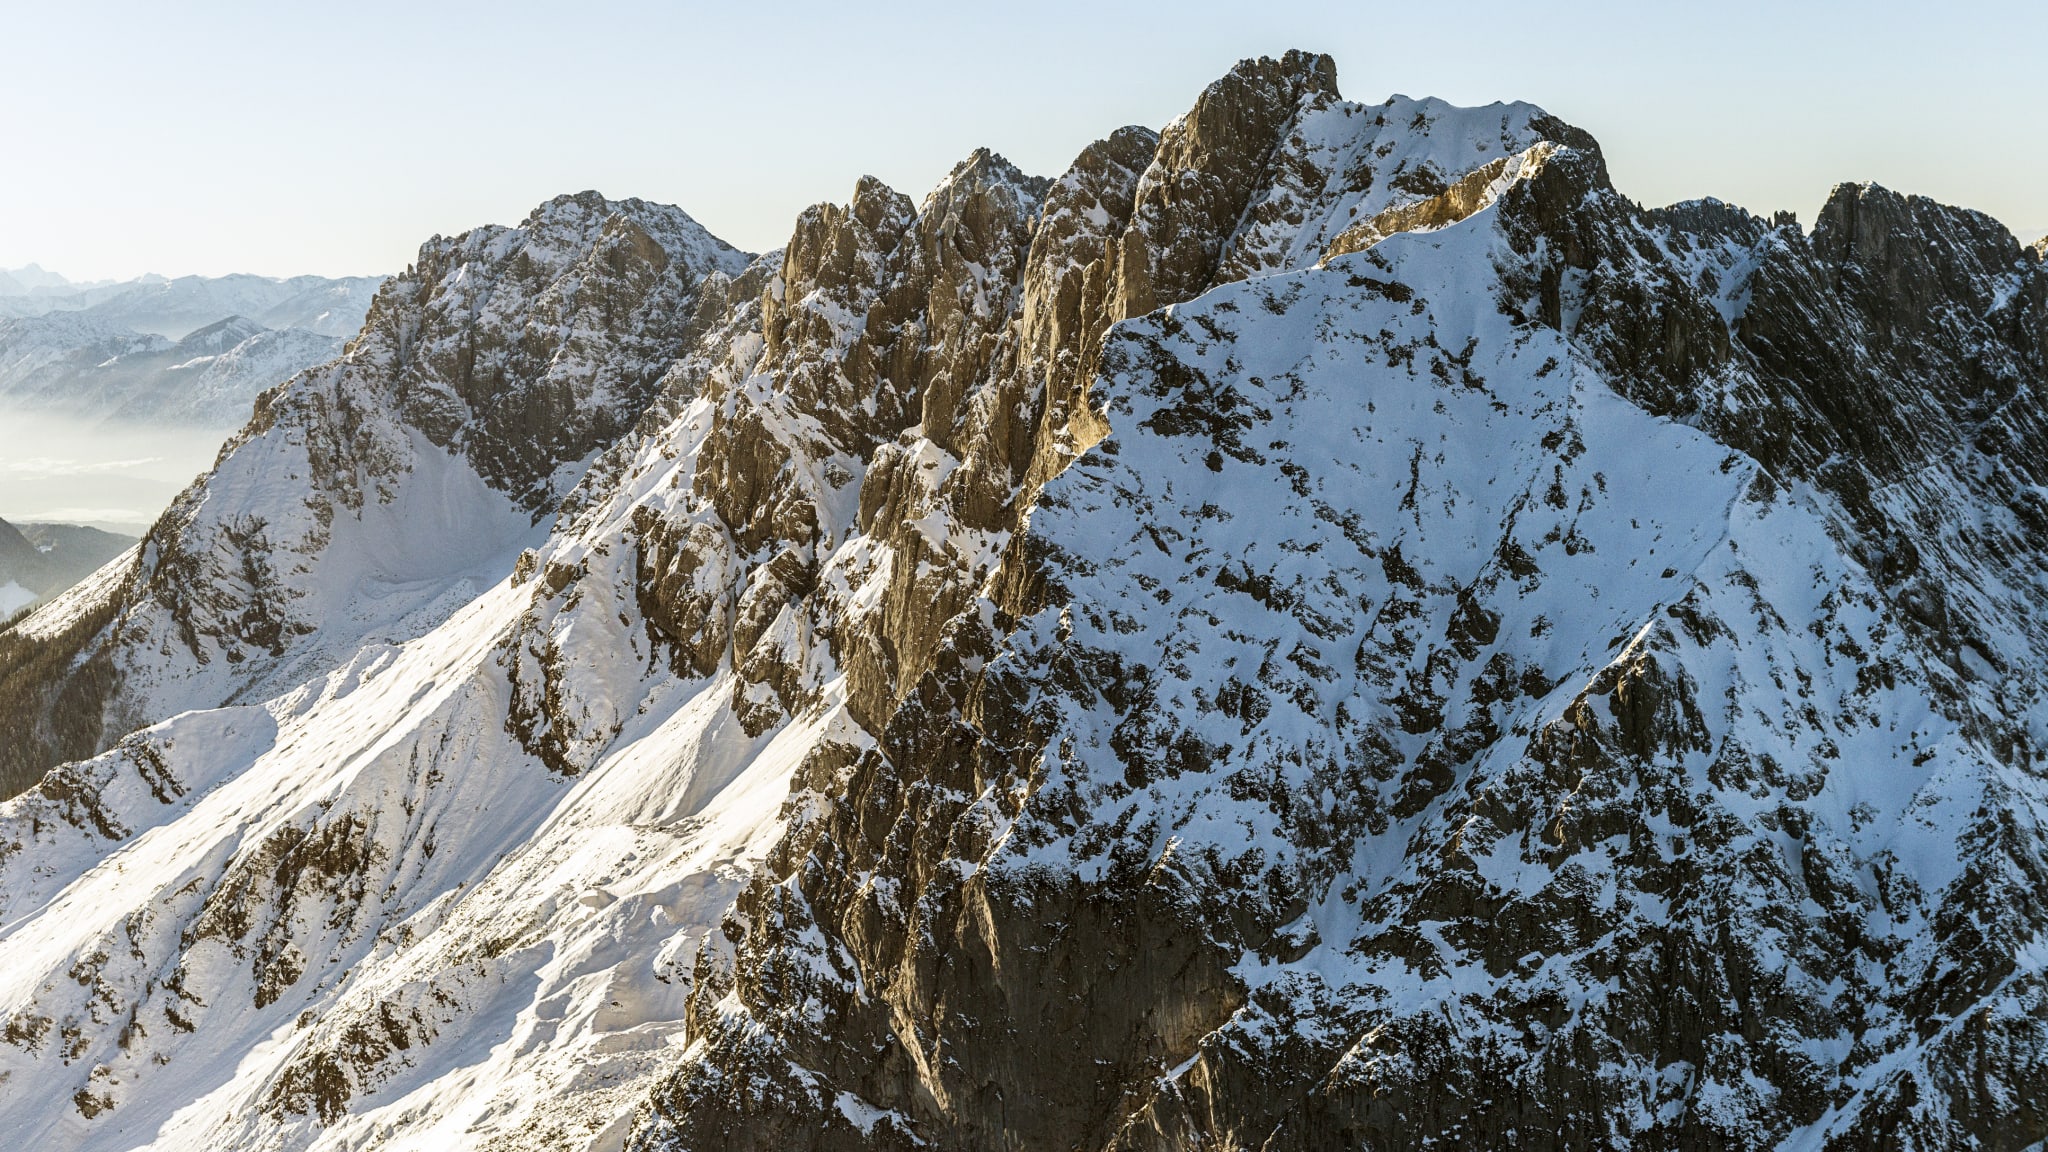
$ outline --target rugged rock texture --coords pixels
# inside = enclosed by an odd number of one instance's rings
[[[1414,198],[1331,233],[1326,209],[1273,213],[1303,231],[1262,251],[1328,252],[1328,268],[1268,278],[1120,330],[1089,400],[1109,435],[1046,487],[980,611],[954,617],[940,652],[850,769],[823,778],[699,965],[691,1028],[706,1044],[659,1093],[635,1147],[1044,1147],[1773,1146],[1797,1136],[1832,1146],[2019,1147],[2042,1137],[2042,986],[2028,951],[2042,930],[2040,787],[2034,768],[2041,576],[2036,483],[2043,277],[1984,218],[1866,187],[1839,192],[1811,237],[1710,204],[1645,214],[1611,191],[1591,140],[1532,114],[1526,130],[1460,140],[1483,164],[1406,183]],[[1287,265],[1226,250],[1214,230],[1150,282],[1194,286]],[[1332,185],[1283,162],[1259,204]],[[1190,215],[1240,221],[1243,200],[1214,190]],[[1289,158],[1313,133],[1298,126],[1282,144],[1215,150]],[[1204,98],[1207,110],[1271,72],[1248,67]],[[1383,234],[1449,226],[1492,206],[1453,240]]]
[[[238,623],[152,639],[148,652],[243,653],[242,701],[139,730],[0,809],[0,1075],[0,1122],[49,1147],[763,1149],[914,1148],[2026,1148],[2048,1137],[2042,736],[2048,270],[1983,217],[1868,186],[1839,189],[1812,233],[1709,201],[1646,212],[1613,190],[1593,140],[1531,107],[1342,102],[1327,57],[1245,62],[1163,131],[1119,130],[1048,182],[979,151],[918,203],[871,180],[802,216],[782,252],[696,262],[637,207],[559,200],[521,230],[432,244],[337,366],[282,391],[132,570],[0,639],[0,684],[75,693],[82,676],[136,675],[99,636],[221,502],[243,511],[188,578],[201,603],[167,618]],[[422,476],[489,491],[506,524],[426,609],[389,579],[412,624],[299,632],[291,578],[365,548],[346,523],[418,523]],[[278,551],[249,519],[313,491],[320,564]]]

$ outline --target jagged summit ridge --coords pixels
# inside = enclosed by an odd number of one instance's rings
[[[1510,1146],[2015,1148],[2043,1138],[2041,997],[2040,591],[2042,271],[1963,213],[1864,188],[1813,233],[1705,202],[1646,213],[1613,190],[1594,142],[1528,106],[1347,105],[1326,56],[1245,62],[1165,131],[1118,130],[1049,182],[976,152],[921,202],[864,179],[848,203],[807,209],[781,253],[705,260],[674,305],[633,212],[570,197],[516,229],[438,243],[337,366],[287,388],[193,500],[204,511],[247,475],[291,475],[299,432],[329,438],[335,530],[308,570],[329,573],[350,519],[416,523],[411,493],[460,480],[505,518],[449,603],[328,653],[310,632],[265,672],[283,693],[157,723],[0,809],[2,1031],[0,1122],[54,1147],[177,1147],[804,1148]],[[650,365],[581,385],[618,406],[516,473],[491,464],[588,364]],[[278,512],[252,483],[214,556],[252,558],[247,517]],[[546,357],[512,344],[582,323]],[[193,630],[222,663],[245,641]],[[658,329],[661,360],[618,356]]]
[[[609,443],[637,416],[673,352],[680,320],[698,283],[710,270],[737,273],[749,257],[713,238],[680,209],[634,200],[612,203],[593,191],[557,198],[538,208],[517,229],[489,228],[428,244],[396,289],[387,289],[351,349],[351,358],[376,358],[397,371],[401,414],[437,444],[462,454],[488,482],[537,510],[562,493],[549,486],[555,469]]]

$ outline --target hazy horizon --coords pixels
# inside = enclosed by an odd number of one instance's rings
[[[186,486],[212,467],[220,448],[235,429],[191,427],[150,422],[98,420],[50,411],[0,405],[0,515],[0,519],[16,524],[43,522],[82,524],[139,536]]]
[[[1847,21],[1836,4],[1729,3],[1713,18],[1615,3],[1582,5],[1576,20],[1491,1],[1465,6],[1454,26],[1419,8],[1274,1],[1250,15],[1207,2],[1146,14],[1070,3],[971,13],[924,3],[875,14],[811,5],[742,12],[709,5],[596,4],[565,20],[558,10],[525,1],[501,5],[363,3],[348,22],[254,4],[45,6],[10,14],[16,50],[0,78],[18,167],[34,175],[0,189],[0,267],[35,263],[75,280],[192,275],[360,275],[399,272],[428,236],[517,221],[548,197],[586,189],[677,204],[727,241],[756,252],[779,246],[803,206],[844,197],[863,173],[919,197],[974,147],[990,146],[1030,172],[1056,176],[1085,145],[1126,122],[1162,126],[1237,59],[1299,47],[1333,54],[1346,96],[1371,103],[1397,92],[1474,104],[1527,99],[1600,138],[1618,189],[1649,205],[1713,195],[1761,213],[1790,208],[1808,225],[1835,183],[1870,181],[1987,212],[2027,241],[2048,230],[2048,151],[2026,147],[2043,89],[2032,55],[2048,31],[2048,9],[2003,1],[1953,4],[1938,21],[1903,3],[1862,4]]]

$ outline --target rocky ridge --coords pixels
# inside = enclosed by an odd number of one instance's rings
[[[169,718],[54,773],[0,812],[2,1073],[32,1085],[0,1118],[53,1147],[266,1147],[897,1148],[1492,1147],[2023,1147],[2044,1138],[2043,868],[2040,674],[2048,272],[1985,217],[1866,185],[1839,188],[1811,233],[1709,201],[1647,212],[1613,190],[1593,140],[1531,107],[1343,102],[1325,56],[1245,62],[1163,131],[1120,130],[1044,181],[980,151],[918,203],[873,181],[801,217],[785,250],[747,261],[643,207],[557,200],[522,229],[431,243],[338,364],[282,388],[136,561],[29,621],[0,653],[8,687],[35,661],[111,678],[142,723],[171,714],[160,661],[231,707]],[[334,566],[367,546],[330,525],[422,522],[408,492],[475,482],[505,516],[465,577],[418,580],[438,598],[392,626],[335,628]]]

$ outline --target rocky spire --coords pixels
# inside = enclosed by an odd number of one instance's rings
[[[1214,280],[1218,258],[1246,207],[1267,175],[1267,164],[1303,101],[1337,95],[1335,63],[1329,56],[1290,51],[1277,61],[1267,57],[1244,61],[1206,89],[1192,109],[1163,130],[1151,164],[1140,180],[1130,221],[1120,239],[1113,313],[1117,318],[1139,315],[1192,297]]]

